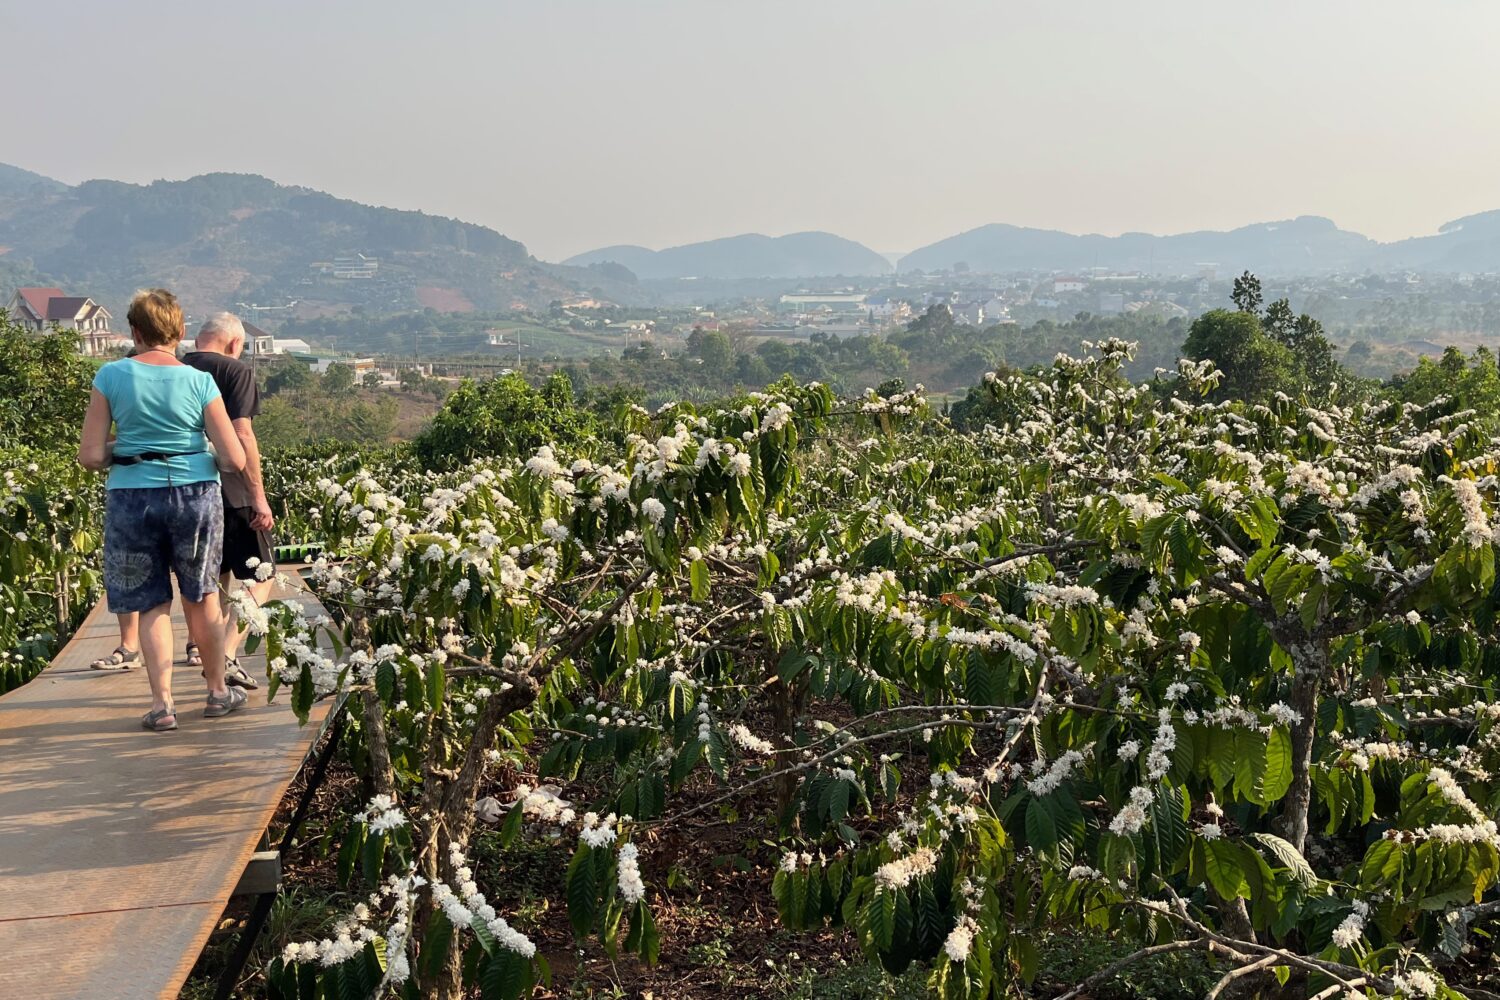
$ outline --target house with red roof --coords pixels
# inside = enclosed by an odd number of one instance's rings
[[[61,289],[46,287],[25,287],[17,290],[5,309],[11,320],[30,330],[40,333],[54,326],[79,333],[84,352],[90,355],[103,355],[128,343],[109,329],[110,312],[90,297],[64,295]]]

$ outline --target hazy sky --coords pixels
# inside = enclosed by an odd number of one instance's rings
[[[431,211],[493,226],[549,260],[614,242],[662,246],[748,231],[831,230],[883,251],[902,251],[995,220],[1081,232],[1184,231],[1319,213],[1382,240],[1430,232],[1447,220],[1500,206],[1500,3],[1495,0],[1146,0],[1140,3],[1048,0],[477,0],[188,2],[0,0],[0,80],[6,95],[0,159],[71,182],[99,176],[141,182],[218,170],[252,172],[375,204]]]

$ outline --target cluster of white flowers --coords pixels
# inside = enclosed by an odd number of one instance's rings
[[[736,723],[729,727],[728,732],[732,740],[741,747],[752,752],[765,755],[775,754],[775,746],[771,742],[752,733],[744,724]]]
[[[618,887],[622,897],[628,903],[633,904],[643,899],[645,895],[645,887],[639,870],[637,845],[632,842],[621,845],[618,853],[617,874]]]
[[[929,874],[936,869],[937,856],[930,848],[922,847],[911,853],[880,866],[875,873],[876,883],[887,889],[897,889],[906,887],[912,880]]]
[[[1289,727],[1301,722],[1301,715],[1297,712],[1282,702],[1277,702],[1268,708],[1267,712],[1277,724]]]
[[[338,965],[360,954],[368,943],[384,937],[386,965],[385,983],[400,984],[410,977],[410,969],[407,949],[410,933],[410,912],[413,893],[427,882],[413,872],[403,876],[391,875],[382,886],[368,897],[368,902],[356,903],[349,914],[334,925],[330,936],[317,941],[291,942],[284,946],[280,957],[286,965],[317,962],[325,968]],[[384,932],[377,932],[371,924],[375,914],[385,907],[385,899],[391,899],[390,921]]]
[[[1391,977],[1392,984],[1397,991],[1411,997],[1429,998],[1437,995],[1439,984],[1438,980],[1431,974],[1423,970],[1409,970],[1404,973],[1397,973]]]
[[[1131,790],[1129,800],[1111,821],[1110,829],[1114,834],[1127,836],[1137,832],[1144,826],[1147,819],[1146,810],[1154,799],[1154,794],[1150,788],[1143,786],[1136,786]]]
[[[538,822],[560,826],[570,825],[576,817],[570,802],[562,798],[556,786],[544,785],[533,788],[524,782],[515,787],[515,800],[519,802],[524,816]]]
[[[583,817],[579,840],[594,849],[605,847],[614,842],[617,835],[615,827],[617,817],[613,812],[601,819],[596,812],[587,812]]]
[[[649,497],[642,501],[640,506],[641,512],[653,525],[659,528],[666,514],[666,507],[661,501],[654,497]]]
[[[458,887],[456,891],[441,881],[433,882],[431,889],[433,901],[439,906],[455,928],[468,928],[476,918],[482,921],[500,946],[527,958],[535,956],[536,946],[525,935],[513,929],[489,904],[473,879],[473,873],[461,848],[453,844],[450,848],[450,861]]]
[[[1094,605],[1099,602],[1099,595],[1093,588],[1079,585],[1060,586],[1042,583],[1027,584],[1027,594],[1033,602],[1047,606],[1062,607],[1072,607]]]
[[[1366,920],[1370,911],[1370,905],[1362,900],[1354,900],[1353,909],[1335,929],[1332,934],[1332,943],[1341,948],[1352,948],[1361,940]]]
[[[1027,781],[1027,787],[1033,796],[1047,796],[1071,775],[1073,770],[1084,762],[1086,754],[1073,750],[1068,750],[1049,765],[1044,758],[1038,758],[1033,762],[1032,771],[1039,776]]]
[[[965,963],[970,955],[974,936],[978,929],[976,922],[967,915],[963,915],[945,939],[943,949],[950,961],[959,964]]]
[[[1473,480],[1463,479],[1454,480],[1444,476],[1439,480],[1450,485],[1464,518],[1465,524],[1463,532],[1466,544],[1471,547],[1479,547],[1490,544],[1494,539],[1494,534],[1477,488]]]
[[[366,823],[371,833],[382,833],[398,828],[407,822],[406,817],[390,795],[377,795],[366,805],[365,809],[356,814],[355,818]]]

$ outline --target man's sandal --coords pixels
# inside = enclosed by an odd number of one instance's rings
[[[186,647],[186,666],[203,666],[203,662],[200,649],[197,643],[189,641]]]
[[[225,696],[219,697],[209,693],[203,714],[205,718],[215,718],[224,716],[235,710],[244,706],[248,702],[248,697],[242,689],[235,687],[227,687]]]
[[[174,707],[161,710],[152,710],[141,717],[142,728],[156,732],[165,732],[176,730],[178,726]]]
[[[252,690],[258,690],[258,682],[246,672],[236,658],[226,658],[225,679],[227,685]],[[206,671],[201,671],[200,675],[206,677]]]
[[[94,660],[90,665],[91,669],[98,670],[128,670],[132,667],[142,662],[141,652],[137,650],[131,650],[121,645],[107,656]]]

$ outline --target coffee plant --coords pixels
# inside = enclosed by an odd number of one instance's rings
[[[791,930],[840,927],[888,971],[922,965],[937,996],[1014,996],[1038,974],[1041,938],[1062,928],[1139,941],[1134,957],[1201,949],[1223,964],[1215,995],[1238,984],[1293,983],[1305,996],[1483,996],[1449,984],[1492,933],[1500,864],[1495,552],[1490,516],[1497,498],[1495,422],[1440,399],[1428,405],[1277,397],[1265,406],[1208,402],[1218,375],[1207,362],[1134,386],[1121,376],[1130,346],[1111,340],[1035,375],[990,376],[983,387],[992,424],[962,435],[929,412],[919,392],[838,400],[822,386],[784,384],[702,412],[687,403],[623,416],[623,446],[575,454],[544,445],[524,459],[479,461],[458,472],[326,475],[313,486],[331,557],[315,566],[314,587],[333,618],[311,618],[294,602],[243,612],[278,686],[304,716],[318,699],[346,691],[358,707],[375,798],[357,821],[361,865],[378,889],[325,940],[289,945],[268,976],[280,996],[311,996],[333,988],[414,996],[520,997],[549,975],[545,958],[480,889],[468,849],[478,824],[494,824],[503,843],[562,834],[576,844],[563,879],[573,933],[651,963],[664,948],[651,913],[652,844],[674,825],[731,814],[783,845],[765,887]],[[479,794],[497,774],[509,775],[503,795]]]

